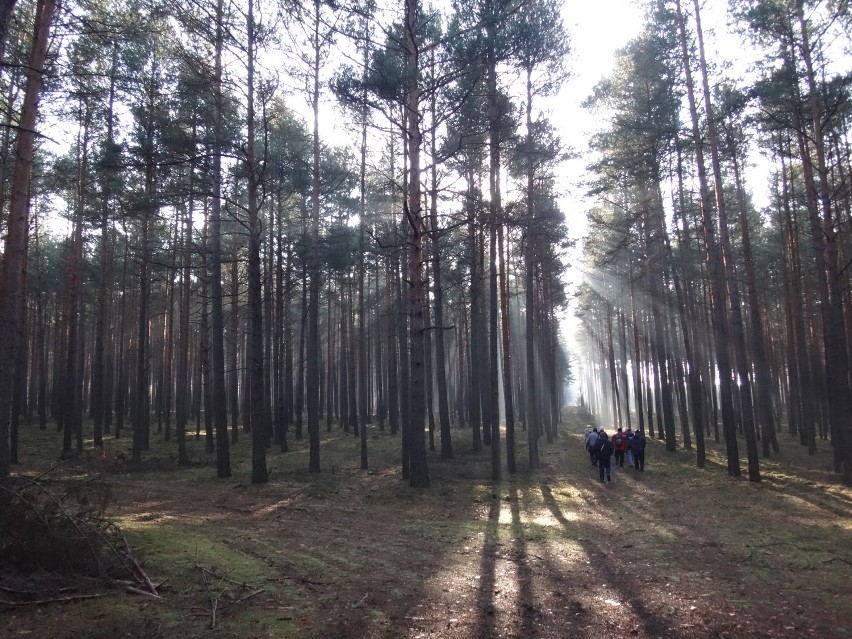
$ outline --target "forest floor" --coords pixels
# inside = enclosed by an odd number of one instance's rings
[[[321,473],[308,473],[306,442],[290,440],[291,453],[269,452],[270,483],[250,485],[250,439],[245,433],[232,449],[233,477],[219,480],[201,441],[189,441],[193,466],[177,468],[172,444],[155,443],[138,469],[100,462],[63,464],[44,477],[51,481],[107,483],[114,494],[107,514],[123,529],[163,596],[160,600],[114,588],[104,597],[49,605],[0,606],[0,636],[54,639],[257,638],[341,639],[638,637],[647,638],[852,637],[852,494],[830,470],[830,445],[821,441],[817,455],[809,458],[796,442],[783,436],[781,453],[762,461],[762,483],[727,477],[722,447],[712,444],[706,468],[696,469],[693,451],[666,452],[662,443],[649,439],[645,472],[617,468],[611,483],[600,484],[580,441],[584,425],[592,419],[577,408],[567,411],[555,442],[541,442],[541,470],[528,471],[524,431],[518,433],[518,473],[492,483],[489,451],[471,454],[468,430],[454,430],[455,459],[446,461],[429,454],[430,489],[410,489],[399,473],[399,439],[369,427],[370,470],[361,472],[358,440],[351,435],[324,432]],[[22,462],[13,472],[32,477],[48,468],[62,442],[58,433],[32,427],[21,433]],[[130,441],[107,439],[107,457],[129,456]]]

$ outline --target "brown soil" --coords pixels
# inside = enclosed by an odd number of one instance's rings
[[[307,474],[302,443],[290,454],[270,453],[271,482],[258,488],[248,484],[248,462],[239,458],[232,480],[212,480],[213,467],[178,470],[169,462],[151,462],[146,472],[117,471],[106,478],[116,492],[115,516],[146,561],[149,574],[168,581],[160,601],[115,591],[105,599],[49,606],[14,608],[0,612],[0,637],[121,637],[488,638],[638,637],[645,638],[848,637],[852,632],[852,600],[849,596],[852,491],[841,486],[827,468],[829,452],[808,459],[790,440],[779,457],[763,461],[763,483],[728,478],[715,449],[706,469],[695,469],[689,452],[666,453],[660,443],[650,440],[645,473],[618,468],[611,483],[599,483],[581,443],[582,427],[591,418],[576,409],[567,414],[556,442],[542,444],[542,470],[526,471],[526,448],[519,449],[519,474],[491,483],[489,454],[458,453],[451,462],[430,457],[431,489],[413,490],[398,476],[398,440],[371,432],[371,471],[358,470],[357,438],[337,436],[324,443],[324,473]],[[463,448],[469,431],[454,431],[456,448]],[[217,607],[216,629],[210,629],[212,601]]]

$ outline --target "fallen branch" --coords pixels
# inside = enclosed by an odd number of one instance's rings
[[[852,562],[840,557],[833,557],[822,561],[824,562],[821,563],[829,563],[835,561],[839,561],[847,564],[848,565],[852,565]]]
[[[223,574],[214,569],[202,565],[195,561],[193,567],[201,573],[206,592],[207,606],[209,618],[208,625],[209,629],[215,629],[218,622],[218,610],[227,586],[222,584],[229,584],[238,588],[243,592],[250,591],[237,599],[237,593],[230,594],[223,601],[235,604],[241,604],[265,592],[266,588],[258,588],[244,581],[240,582],[229,577],[230,572]]]
[[[28,590],[20,590],[0,585],[0,591],[11,594],[16,595],[31,595],[38,594],[38,591]],[[51,588],[52,591],[57,592],[68,592],[72,591],[76,589],[76,587],[70,586],[69,587],[55,588]],[[0,600],[1,603],[5,600]]]
[[[151,594],[159,596],[156,586],[141,566],[134,556],[130,555],[130,559],[134,567],[138,574],[143,580],[150,590]]]
[[[158,594],[132,586],[126,586],[126,592],[133,594],[143,595],[158,599],[162,599],[162,597]]]
[[[142,568],[132,551],[131,547],[129,543],[121,530],[116,527],[116,531],[120,536],[125,546],[125,556],[131,563],[132,570],[147,585],[151,594],[160,597],[156,586],[147,574]]]
[[[229,578],[225,575],[221,575],[217,573],[212,569],[209,569],[196,563],[194,567],[210,575],[215,578],[235,586],[246,589],[251,588],[255,588],[254,586],[246,582],[240,582]]]
[[[104,593],[96,593],[92,594],[87,594],[71,595],[63,597],[26,601],[14,601],[0,600],[0,604],[12,607],[18,607],[58,603],[62,604],[80,600],[99,598],[107,595]]]
[[[332,582],[328,582],[314,581],[309,579],[293,576],[286,575],[278,577],[268,577],[266,581],[273,581],[294,580],[298,582],[303,584],[314,585],[333,585]]]
[[[209,603],[209,608],[208,612],[209,616],[208,626],[211,630],[216,628],[217,620],[217,612],[220,598],[224,588],[220,589],[217,593],[212,586],[213,579],[218,579],[217,589],[226,580],[226,576],[219,576],[213,571],[202,566],[196,561],[193,567],[201,571],[206,591],[207,599]]]
[[[238,600],[238,604],[252,598],[266,591],[264,590],[266,589],[259,589],[247,595],[246,595]]]

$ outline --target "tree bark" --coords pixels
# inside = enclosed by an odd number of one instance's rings
[[[224,106],[222,61],[224,32],[224,0],[217,0],[216,13],[216,33],[214,87],[212,194],[209,229],[210,303],[210,360],[212,376],[211,405],[205,402],[205,413],[212,412],[216,444],[217,474],[219,478],[231,477],[231,471],[227,417],[225,371],[222,266],[221,227],[222,186],[222,158],[224,142]]]
[[[266,464],[266,448],[269,437],[269,426],[266,407],[266,383],[264,367],[264,346],[261,247],[262,241],[259,214],[259,178],[255,155],[255,132],[254,77],[255,47],[254,0],[249,0],[247,18],[247,114],[246,118],[247,136],[245,163],[248,177],[248,211],[249,233],[248,262],[248,285],[250,321],[250,359],[252,442],[252,467],[251,480],[254,485],[268,482],[268,470]]]
[[[9,476],[11,455],[9,427],[18,343],[18,326],[24,301],[23,279],[27,261],[27,243],[29,220],[29,191],[34,155],[35,127],[50,30],[57,4],[56,0],[38,0],[36,7],[32,47],[27,68],[27,77],[21,111],[12,182],[2,268],[0,272],[0,479]]]
[[[420,172],[420,156],[422,143],[419,74],[419,44],[416,39],[420,28],[420,0],[405,0],[405,63],[408,81],[405,90],[406,138],[408,146],[409,166],[408,192],[404,207],[409,229],[409,292],[408,299],[410,322],[410,385],[411,389],[409,457],[410,461],[410,473],[409,482],[412,487],[428,487],[429,481],[424,434],[425,410],[424,345],[423,294],[424,286],[422,247],[424,227],[423,223]]]
[[[320,15],[320,0],[314,0],[314,22],[312,35],[314,50],[312,89],[313,130],[312,147],[311,228],[310,269],[310,284],[308,304],[308,339],[306,359],[307,370],[306,383],[309,448],[309,472],[320,472],[319,407],[320,382],[319,361],[319,300],[320,278],[319,249],[320,187],[319,91],[320,47],[319,41]]]

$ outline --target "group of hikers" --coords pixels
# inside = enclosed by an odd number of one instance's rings
[[[598,428],[591,425],[586,427],[584,436],[585,446],[590,455],[592,465],[597,466],[600,481],[611,481],[612,473],[612,458],[615,457],[615,464],[620,467],[624,467],[625,461],[639,471],[644,471],[646,440],[644,433],[640,431],[634,431],[629,427],[624,431],[620,426],[611,437],[606,433],[604,428]]]

